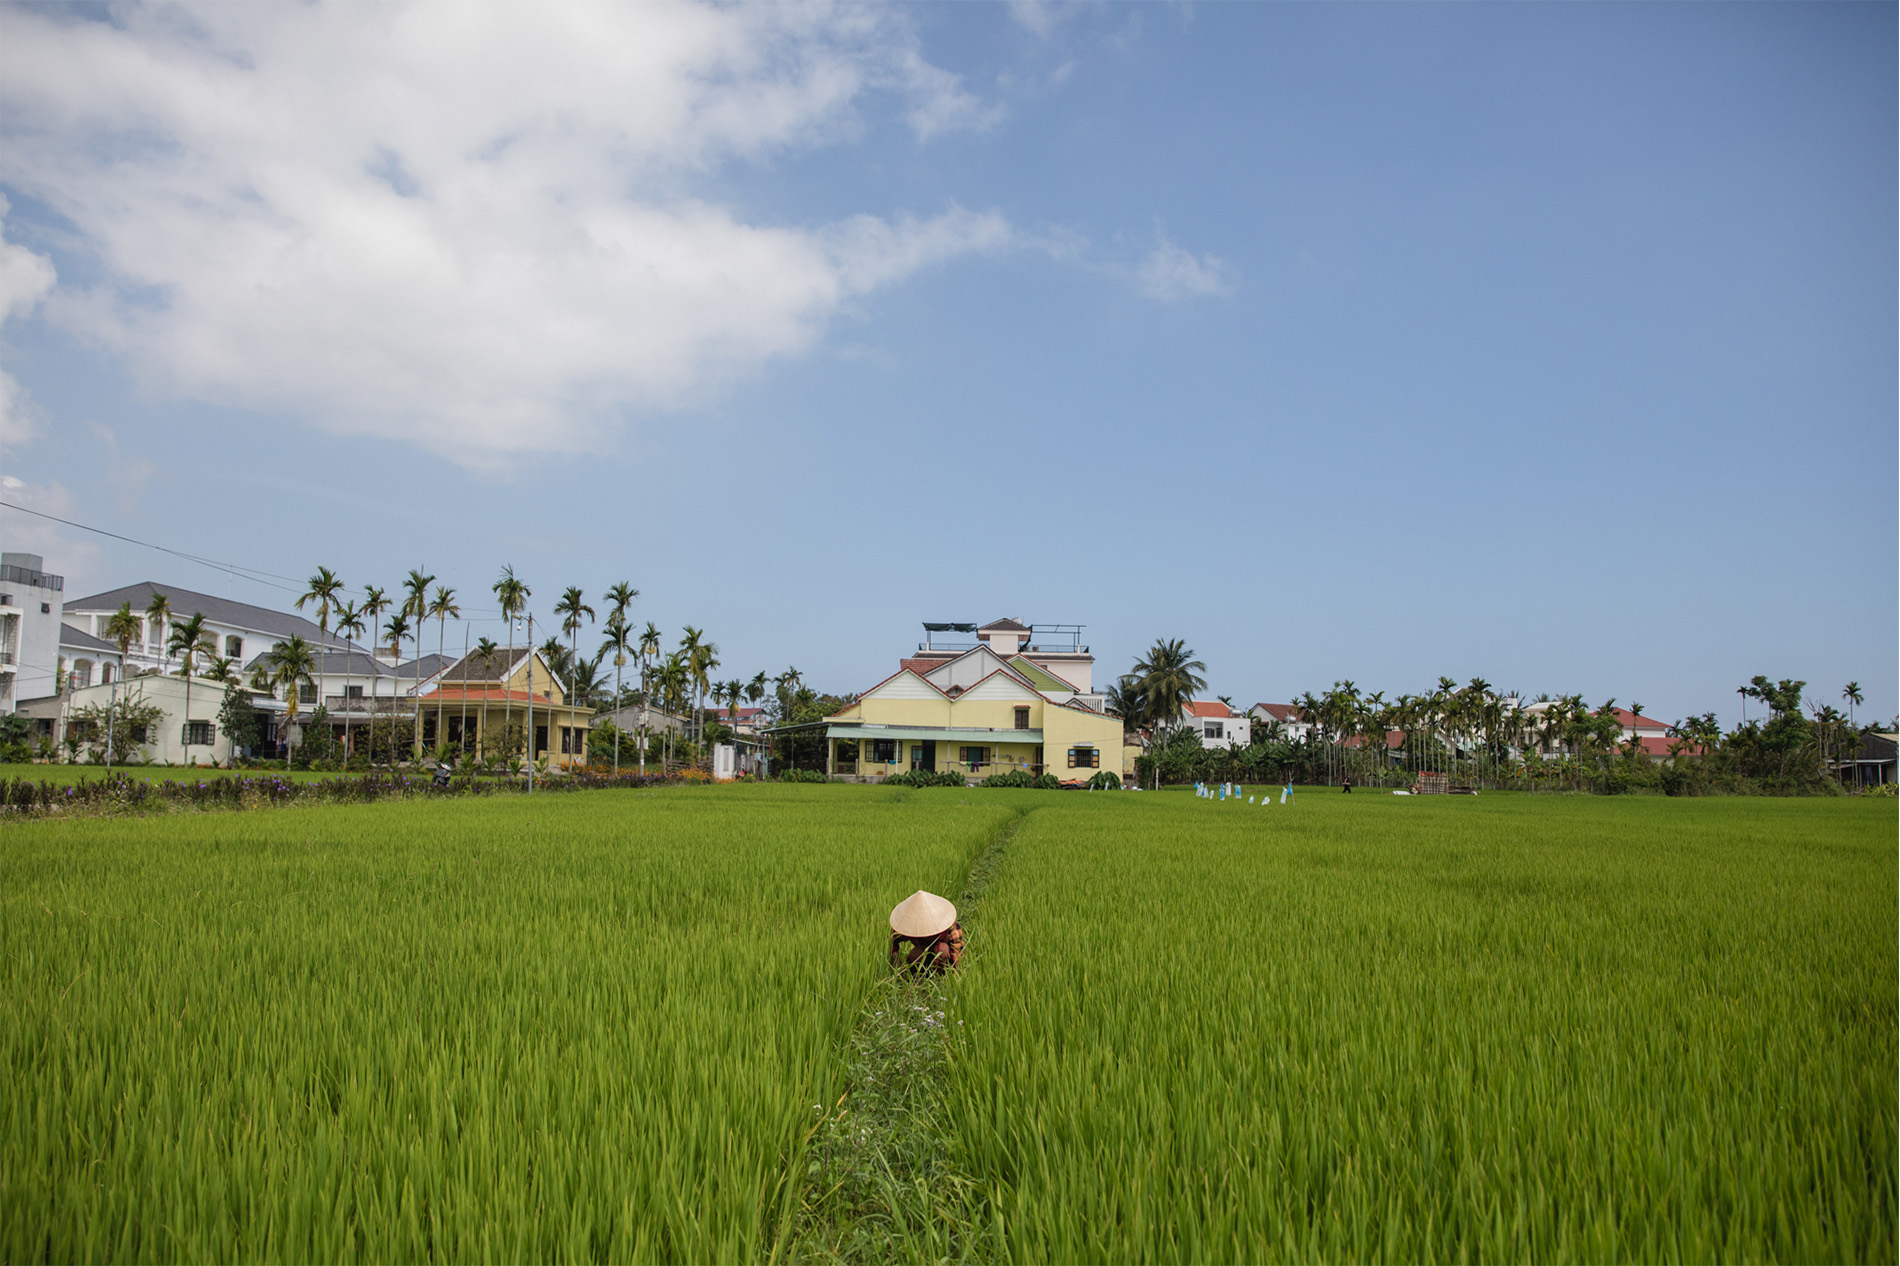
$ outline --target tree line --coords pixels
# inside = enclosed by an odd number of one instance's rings
[[[1858,725],[1854,711],[1865,699],[1856,681],[1840,692],[1848,712],[1807,696],[1805,681],[1757,676],[1740,689],[1744,701],[1758,701],[1768,714],[1725,731],[1711,711],[1665,727],[1666,750],[1651,752],[1631,721],[1626,730],[1614,697],[1592,707],[1581,694],[1523,696],[1498,689],[1481,677],[1462,684],[1441,676],[1433,689],[1388,699],[1383,692],[1364,692],[1351,680],[1295,697],[1288,720],[1251,717],[1250,741],[1209,748],[1187,718],[1187,705],[1206,689],[1205,665],[1181,639],[1159,640],[1107,692],[1107,708],[1144,752],[1137,765],[1143,785],[1195,781],[1303,782],[1400,788],[1433,779],[1451,787],[1618,792],[1649,788],[1677,794],[1825,792],[1855,780],[1854,758],[1871,726]],[[1627,712],[1641,718],[1644,704],[1632,701]]]

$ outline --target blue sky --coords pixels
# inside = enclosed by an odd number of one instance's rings
[[[1858,678],[1874,716],[1896,713],[1895,10],[1890,6],[947,6],[700,9],[663,5],[595,9],[287,7],[0,11],[0,192],[5,195],[2,499],[273,574],[302,577],[319,564],[387,589],[420,564],[478,605],[504,562],[528,578],[543,617],[564,585],[635,584],[637,619],[708,629],[731,676],[796,665],[822,689],[861,690],[886,674],[928,618],[1085,623],[1105,677],[1158,637],[1183,637],[1209,664],[1210,690],[1249,704],[1346,679],[1390,695],[1479,674],[1502,687],[1642,700],[1654,716],[1739,712],[1734,688],[1755,673],[1805,678],[1819,700]],[[148,577],[279,606],[283,591],[0,510],[7,547],[39,550],[77,593]]]

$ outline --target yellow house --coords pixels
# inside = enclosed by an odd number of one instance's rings
[[[519,647],[498,650],[485,659],[480,654],[470,654],[447,669],[418,701],[425,742],[433,746],[445,740],[451,748],[472,753],[505,751],[507,727],[514,726],[525,741],[531,724],[534,756],[547,756],[552,767],[578,767],[585,763],[588,730],[594,709],[568,705],[563,688],[539,653]]]
[[[1090,705],[1099,699],[1021,654],[1000,655],[986,642],[955,655],[904,660],[898,672],[863,693],[856,702],[825,720],[829,774],[872,779],[914,769],[955,772],[976,778],[1019,769],[1033,774],[1052,773],[1064,781],[1085,781],[1100,770],[1117,771],[1123,760],[1123,723]]]

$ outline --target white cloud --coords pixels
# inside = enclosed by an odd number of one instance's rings
[[[0,508],[0,542],[8,552],[24,552],[42,555],[47,570],[65,577],[67,595],[85,594],[100,572],[100,549],[94,541],[78,537],[50,520],[9,508]],[[0,501],[77,521],[73,496],[60,484],[37,485],[9,475],[0,477]]]
[[[894,94],[919,140],[998,118],[951,74],[924,61],[901,10],[842,5],[705,7],[671,2],[634,5],[228,5],[115,10],[115,25],[42,10],[0,9],[0,178],[67,216],[105,278],[85,290],[63,285],[44,301],[55,320],[129,357],[150,384],[198,399],[309,419],[330,432],[398,436],[471,465],[499,465],[517,451],[579,448],[625,408],[675,407],[770,358],[804,351],[852,300],[940,261],[1009,241],[1002,217],[951,207],[933,216],[855,217],[820,227],[758,222],[700,192],[719,167],[851,138],[868,103]]]
[[[6,239],[5,222],[11,206],[5,196],[0,196],[0,328],[8,321],[28,315],[51,290],[56,280],[55,270],[50,260]],[[31,402],[15,377],[0,369],[0,451],[23,443],[35,435]]]
[[[1153,251],[1140,266],[1137,275],[1142,292],[1152,298],[1165,301],[1223,293],[1229,288],[1231,269],[1226,262],[1211,254],[1195,255],[1174,243],[1163,231],[1158,231],[1158,241]]]

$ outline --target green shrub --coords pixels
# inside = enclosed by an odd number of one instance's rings
[[[1062,781],[1055,775],[1051,773],[1045,773],[1034,779],[1033,786],[1037,789],[1061,789]]]
[[[965,776],[949,771],[934,771],[915,769],[886,777],[882,780],[882,784],[911,787],[963,787],[967,785]]]
[[[777,777],[777,781],[785,783],[829,783],[829,776],[821,771],[811,770],[787,769],[781,771]]]
[[[1118,775],[1111,771],[1102,771],[1092,776],[1086,785],[1086,790],[1121,790],[1121,781]]]

